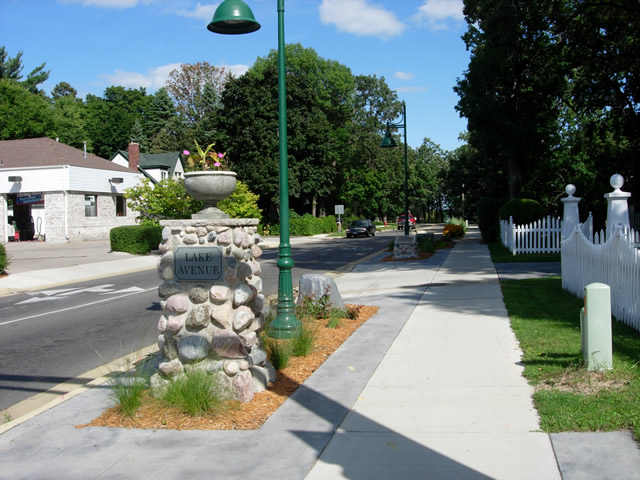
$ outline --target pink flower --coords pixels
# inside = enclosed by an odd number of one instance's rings
[[[222,153],[218,153],[218,157],[220,158],[224,158],[224,154]]]
[[[190,155],[190,152],[188,150],[184,150],[183,153],[185,155]]]
[[[216,167],[220,167],[221,165],[221,163],[219,162],[215,162],[214,165]]]

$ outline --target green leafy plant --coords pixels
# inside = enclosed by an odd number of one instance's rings
[[[501,220],[509,220],[510,217],[513,217],[514,223],[518,225],[525,225],[537,221],[545,216],[545,208],[538,202],[531,199],[513,199],[504,203],[500,208],[498,213]]]
[[[178,377],[170,384],[164,397],[164,401],[168,404],[178,407],[190,415],[197,416],[210,411],[221,409],[228,398],[226,394],[224,394],[217,376],[202,369],[191,368],[182,375]]]
[[[431,232],[428,234],[419,234],[417,237],[417,241],[418,249],[422,252],[431,253],[435,253],[436,247],[434,236]]]
[[[226,167],[225,162],[226,153],[216,152],[213,148],[215,143],[210,144],[203,151],[197,141],[194,140],[197,152],[193,153],[185,149],[183,152],[187,166],[187,171],[212,170],[225,170]]]
[[[305,296],[302,301],[296,305],[296,315],[300,318],[324,319],[328,318],[332,309],[329,292],[327,292],[318,299],[317,300],[312,296]]]
[[[10,265],[10,260],[5,248],[4,244],[0,244],[0,274],[5,272],[6,268]]]

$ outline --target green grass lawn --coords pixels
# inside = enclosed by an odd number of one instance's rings
[[[548,278],[501,282],[502,290],[513,328],[523,351],[524,375],[536,390],[533,398],[541,418],[541,426],[545,432],[578,431],[609,431],[627,429],[633,430],[636,440],[640,442],[640,333],[617,321],[613,321],[613,369],[605,372],[591,372],[582,367],[581,339],[579,321],[582,299],[575,297],[561,289],[561,278]]]
[[[559,262],[561,259],[561,253],[537,254],[521,254],[513,255],[507,248],[503,246],[501,242],[493,242],[487,244],[491,255],[492,261],[496,263],[533,262]]]

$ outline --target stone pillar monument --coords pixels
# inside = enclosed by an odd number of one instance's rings
[[[610,179],[610,183],[614,190],[613,192],[604,195],[608,202],[607,217],[607,230],[606,235],[608,240],[612,236],[614,231],[618,228],[624,228],[628,229],[630,224],[628,206],[627,200],[631,197],[631,193],[621,191],[621,188],[624,184],[624,179],[622,175],[618,174],[614,174]]]
[[[158,326],[159,333],[158,344],[164,358],[151,382],[154,395],[160,396],[170,382],[189,368],[199,368],[218,376],[224,388],[240,401],[247,402],[253,398],[254,393],[265,389],[268,383],[275,380],[275,371],[269,362],[259,334],[264,327],[261,267],[257,260],[261,256],[260,237],[256,232],[258,219],[198,218],[189,220],[169,220],[160,222],[163,229],[160,247],[162,255],[158,263],[158,271],[161,281],[158,292],[161,299],[162,314]]]
[[[568,184],[565,189],[567,197],[560,199],[564,204],[563,213],[562,234],[562,238],[565,239],[569,237],[579,223],[579,211],[578,204],[582,198],[572,196],[576,192],[576,187],[572,184]]]

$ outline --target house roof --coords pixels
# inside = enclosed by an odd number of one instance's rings
[[[169,174],[172,175],[175,169],[176,164],[180,159],[180,152],[168,152],[166,153],[159,153],[155,154],[143,153],[139,153],[139,167],[142,169],[165,169],[169,170]],[[130,157],[127,150],[119,150],[112,156],[111,161],[118,153],[128,161]]]
[[[132,171],[88,152],[85,157],[83,151],[48,138],[33,138],[28,139],[0,141],[0,168],[13,168],[59,166],[65,165],[124,172]]]

